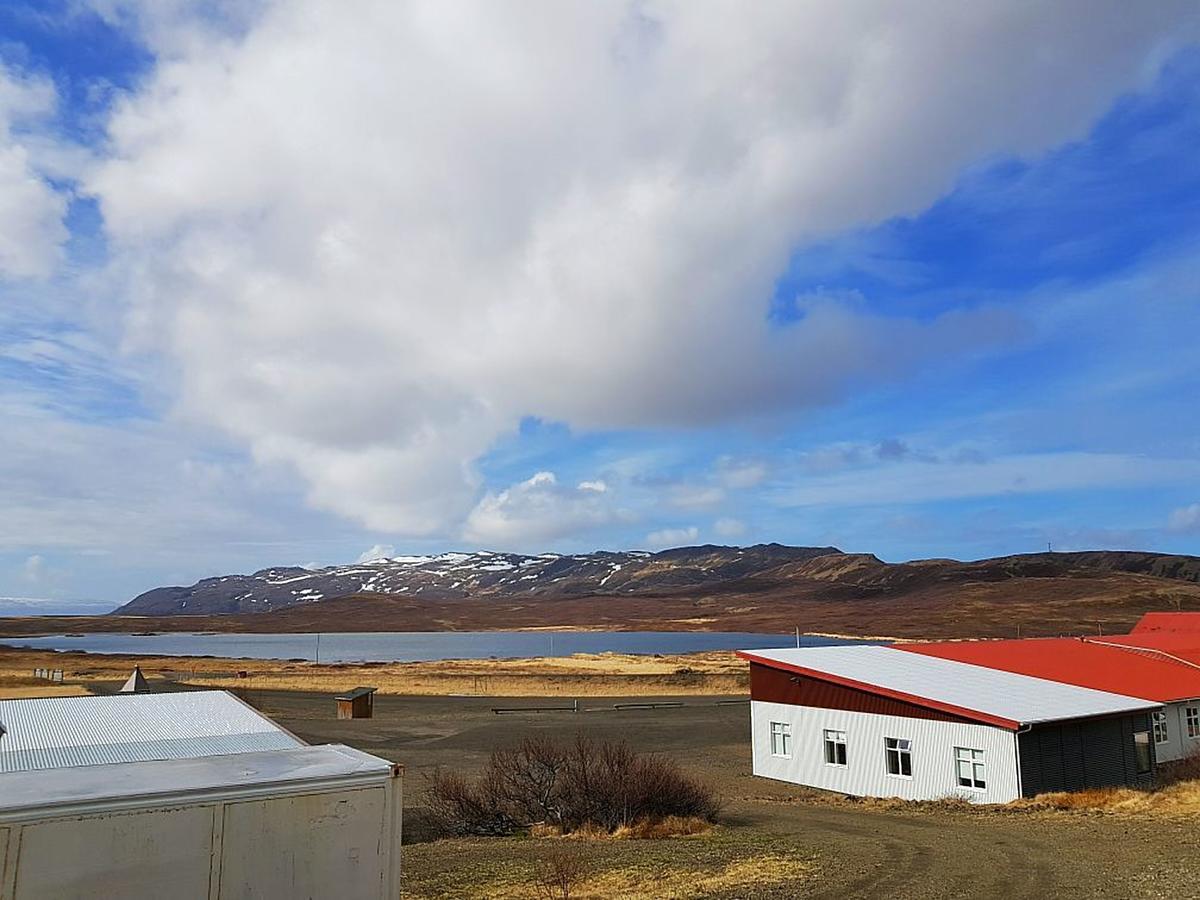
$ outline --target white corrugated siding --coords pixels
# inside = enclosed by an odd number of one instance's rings
[[[1190,739],[1187,735],[1186,708],[1190,706],[1200,707],[1200,698],[1163,705],[1166,715],[1168,741],[1156,744],[1156,760],[1161,763],[1180,759],[1200,751],[1200,737]]]
[[[957,795],[979,803],[1004,803],[1020,796],[1015,733],[996,727],[755,701],[751,703],[753,771],[757,775],[852,795],[927,800]],[[960,787],[956,777],[954,747],[965,747],[985,751],[987,788],[981,791]],[[888,775],[885,763],[885,737],[912,740],[912,778]],[[823,734],[827,728],[847,733],[847,766],[833,766],[825,764]],[[771,755],[770,722],[784,722],[791,725],[790,759]]]
[[[302,743],[262,715],[224,691],[159,694],[0,700],[0,722],[6,733],[0,737],[0,773],[55,768],[153,760],[189,758],[301,747]]]
[[[747,651],[748,656],[797,666],[1024,724],[1152,709],[1162,704],[1127,696],[1075,686],[1033,677],[881,646],[836,646],[827,647]]]

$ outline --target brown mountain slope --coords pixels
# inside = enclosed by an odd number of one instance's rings
[[[1100,551],[1013,556],[970,562],[936,559],[889,565],[868,554],[827,553],[750,568],[704,584],[675,584],[661,572],[641,588],[624,584],[621,592],[509,594],[446,597],[365,592],[249,615],[16,619],[0,620],[0,634],[29,634],[62,631],[135,631],[162,630],[276,632],[470,630],[533,628],[583,628],[625,630],[709,630],[789,633],[793,631],[928,638],[1063,634],[1127,631],[1146,610],[1200,610],[1200,559],[1193,557]]]

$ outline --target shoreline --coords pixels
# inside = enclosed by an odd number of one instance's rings
[[[550,657],[414,662],[323,663],[220,657],[199,657],[104,654],[0,647],[0,698],[10,695],[5,690],[32,697],[40,687],[49,695],[64,688],[113,692],[138,665],[153,686],[163,689],[194,687],[336,693],[366,682],[385,694],[417,696],[552,697],[687,695],[743,695],[749,691],[749,667],[731,651],[704,651],[690,654],[640,655],[611,653]],[[31,677],[35,668],[62,668],[65,687]]]

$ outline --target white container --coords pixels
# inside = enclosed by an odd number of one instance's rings
[[[0,900],[162,900],[257,898],[320,898],[392,900],[399,896],[402,786],[400,766],[345,746],[329,745],[219,756],[48,769],[0,775]]]

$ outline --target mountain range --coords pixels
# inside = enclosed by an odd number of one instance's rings
[[[205,579],[187,587],[161,587],[142,593],[101,622],[91,619],[85,627],[126,631],[132,622],[162,630],[281,631],[351,631],[540,628],[791,631],[931,637],[1114,632],[1127,629],[1146,610],[1200,608],[1200,557],[1133,551],[1096,551],[1025,554],[965,562],[941,558],[888,564],[871,554],[843,552],[836,548],[762,544],[749,547],[701,546],[667,550],[526,555],[486,552],[397,557],[318,569],[284,567]]]

